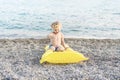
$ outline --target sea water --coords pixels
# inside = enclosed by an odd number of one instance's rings
[[[63,24],[62,31],[64,33],[65,37],[76,38],[97,38],[101,39],[105,38],[110,39],[116,39],[120,38],[120,0],[0,0],[0,38],[45,38],[52,30],[50,26],[52,22],[57,21],[59,21]]]

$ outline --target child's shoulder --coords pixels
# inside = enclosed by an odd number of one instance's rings
[[[63,38],[64,36],[64,35],[61,31],[60,34]]]
[[[49,38],[53,37],[52,36],[52,34],[50,33],[46,36]]]
[[[48,34],[48,36],[52,36],[54,34],[52,32]]]
[[[61,35],[65,35],[61,32],[60,33]]]

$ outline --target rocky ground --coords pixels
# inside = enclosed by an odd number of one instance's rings
[[[69,38],[65,39],[66,43],[68,43],[70,47],[71,47],[75,50],[80,52],[84,54],[85,56],[91,58],[87,61],[73,64],[60,64],[62,65],[56,64],[48,64],[50,63],[44,64],[40,64],[39,61],[41,57],[44,52],[44,48],[49,42],[49,40],[45,39],[15,39],[11,40],[7,39],[0,39],[0,80],[120,80],[120,39],[72,39]]]

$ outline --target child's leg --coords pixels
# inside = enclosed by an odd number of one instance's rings
[[[69,48],[69,45],[67,44],[64,45],[66,46],[64,47]]]
[[[64,51],[66,49],[61,45],[59,46],[58,46],[57,50],[60,51]]]
[[[50,44],[49,49],[50,49],[54,51],[55,51],[55,47],[51,45]]]

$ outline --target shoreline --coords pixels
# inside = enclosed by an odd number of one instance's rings
[[[65,39],[98,39],[96,40],[101,39],[99,40],[103,39],[101,40],[109,39],[113,40],[120,39],[120,38],[107,38],[103,37],[105,38],[100,37],[102,38],[94,37],[65,37]],[[45,37],[25,37],[21,38],[23,37],[17,38],[19,37],[14,37],[10,38],[12,37],[8,38],[9,37],[5,38],[0,38],[0,41],[2,39],[3,40],[8,39],[9,40],[22,39],[48,39]]]
[[[84,54],[85,56],[90,58],[90,60],[81,63],[69,64],[60,65],[46,64],[40,64],[39,61],[41,57],[44,52],[44,48],[49,42],[49,40],[47,39],[39,39],[28,38],[24,39],[0,39],[0,79],[7,80],[5,79],[22,80],[31,80],[29,79],[36,80],[72,80],[70,79],[75,80],[119,80],[120,78],[120,68],[119,70],[120,64],[120,39],[96,39],[72,38],[65,38],[65,42],[72,48],[76,51],[77,51]]]

